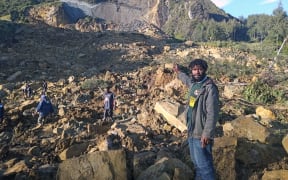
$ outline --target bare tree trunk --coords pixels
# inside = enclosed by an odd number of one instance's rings
[[[278,59],[277,58],[281,51],[288,38],[288,36],[287,36],[282,43],[278,51],[277,50],[277,54],[275,58],[274,56],[274,61]]]
[[[277,53],[272,62],[271,64],[270,62],[269,69],[271,72],[273,65],[277,60],[277,56],[278,57],[283,47],[288,39],[288,36],[286,36],[286,37],[283,41],[280,47],[277,52]]]

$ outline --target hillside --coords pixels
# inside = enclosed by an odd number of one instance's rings
[[[197,57],[206,59],[209,64],[209,72],[219,86],[221,97],[221,115],[217,128],[217,134],[213,153],[218,179],[258,179],[286,177],[287,161],[287,135],[286,108],[248,102],[243,99],[243,88],[261,73],[265,66],[257,57],[250,53],[227,48],[212,47],[191,42],[180,43],[171,39],[157,38],[137,33],[119,32],[81,32],[73,30],[57,28],[43,24],[17,24],[1,21],[0,32],[8,35],[4,38],[2,37],[0,45],[0,97],[5,106],[5,118],[0,127],[0,179],[62,179],[93,178],[106,179],[157,179],[163,176],[176,179],[192,179],[194,167],[191,163],[185,134],[173,109],[180,109],[185,103],[185,89],[181,83],[177,81],[171,69],[172,63],[177,63],[185,67],[191,59]],[[40,98],[42,79],[48,82],[48,95],[55,107],[56,113],[47,119],[43,127],[36,128],[37,117],[32,114]],[[103,122],[102,91],[107,84],[112,84],[112,90],[116,93],[118,105],[115,111],[115,122]],[[32,98],[24,98],[21,89],[25,81],[29,82],[34,90]],[[240,69],[254,70],[255,74],[238,74],[228,62]],[[284,65],[277,70],[280,74],[286,69]],[[287,81],[283,79],[278,85]],[[273,90],[277,92],[276,83]],[[222,66],[226,72],[222,73]]]
[[[65,0],[67,13],[75,15],[74,10],[77,9],[82,9],[84,13],[91,17],[98,18],[108,24],[112,23],[115,24],[112,29],[119,31],[135,31],[143,33],[144,32],[151,28],[151,24],[170,36],[179,38],[180,39],[195,39],[198,35],[199,37],[197,29],[199,25],[210,29],[215,27],[209,27],[210,25],[204,22],[217,22],[219,23],[224,22],[228,23],[241,24],[238,20],[217,7],[209,0],[175,1],[174,0],[164,1],[155,0],[151,1],[137,1],[133,0],[127,1],[102,1],[92,5],[84,4],[78,1]]]
[[[282,43],[287,36],[285,29],[287,29],[287,14],[280,3],[274,11],[273,15],[250,15],[247,19],[243,18],[238,19],[228,14],[214,5],[210,0],[192,0],[188,1],[184,0],[169,0],[165,1],[155,0],[144,1],[134,0],[85,0],[48,0],[34,1],[24,0],[22,1],[13,0],[9,1],[0,1],[0,19],[16,22],[37,24],[42,23],[61,28],[77,30],[83,32],[93,32],[114,31],[136,32],[160,38],[169,36],[181,40],[191,40],[195,42],[226,41],[238,42],[240,41],[262,43],[266,46],[270,46],[274,50],[279,48],[279,44]],[[287,51],[285,46],[283,51]]]
[[[204,20],[214,19],[216,21],[226,21],[234,19],[234,18],[218,8],[209,0],[175,1],[171,0],[166,2],[163,2],[158,0],[142,1],[132,0],[102,1],[89,4],[84,1],[70,0],[63,0],[67,5],[71,7],[68,11],[72,14],[73,9],[81,9],[83,13],[89,16],[105,20],[107,22],[111,21],[116,24],[120,26],[127,25],[133,27],[132,23],[133,24],[137,23],[137,21],[143,21],[150,24],[153,24],[161,29],[168,21],[172,21],[176,24],[175,17],[188,20],[187,22],[193,20],[199,20],[200,22]],[[184,16],[188,17],[189,19],[184,18]]]
[[[87,2],[79,0],[68,0],[54,1],[49,0],[29,5],[23,2],[22,7],[18,3],[18,8],[10,1],[10,6],[3,3],[3,7],[11,8],[10,13],[2,14],[2,19],[10,19],[13,21],[21,21],[33,23],[43,22],[52,26],[85,31],[96,32],[108,30],[135,32],[143,33],[149,31],[165,34],[174,37],[178,37],[181,39],[193,39],[197,34],[197,26],[202,25],[206,27],[211,26],[206,22],[215,22],[222,26],[221,22],[229,23],[234,26],[242,24],[236,19],[215,6],[210,0],[174,1],[175,0],[163,1],[158,0],[140,1],[135,0],[99,1]]]

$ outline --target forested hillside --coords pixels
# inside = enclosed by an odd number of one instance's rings
[[[199,42],[218,41],[235,41],[258,42],[267,42],[272,43],[271,45],[277,48],[287,35],[288,23],[288,19],[287,14],[281,3],[274,10],[273,15],[257,14],[249,16],[246,19],[242,17],[235,18],[221,10],[220,10],[209,0],[202,1],[196,0],[189,2],[189,11],[187,11],[187,7],[184,5],[184,1],[169,0],[168,4],[170,17],[161,29],[165,31],[168,34],[180,40],[191,40]],[[58,2],[54,0],[25,0],[21,1],[13,0],[10,1],[2,0],[0,2],[0,13],[1,19],[9,19],[13,21],[25,21],[25,15],[27,15],[27,9],[33,5],[41,4],[49,2]],[[115,3],[120,6],[123,2],[116,0],[85,0],[84,2],[92,3],[93,4],[103,2]]]
[[[286,10],[282,6],[281,1],[275,9],[272,15],[260,14],[251,15],[246,18],[240,17],[236,18],[226,13],[222,10],[218,8],[209,0],[202,1],[198,0],[191,0],[187,6],[184,1],[169,0],[169,3],[157,6],[160,10],[169,7],[167,10],[163,10],[169,18],[165,19],[164,15],[158,14],[158,19],[163,26],[157,27],[153,23],[149,28],[153,27],[152,32],[160,30],[169,36],[181,41],[190,40],[197,42],[209,43],[221,47],[225,46],[230,47],[232,46],[241,50],[252,52],[259,57],[271,58],[284,56],[284,59],[288,53],[288,46],[280,46],[285,43],[285,39],[288,34],[288,18]],[[66,12],[67,8],[56,12],[56,18],[62,17],[59,24],[57,19],[55,20],[50,17],[50,21],[56,22],[56,26],[78,30],[83,32],[112,30],[119,31],[127,31],[131,30],[142,33],[146,31],[147,23],[146,21],[141,22],[138,20],[133,24],[129,26],[124,24],[120,25],[116,24],[112,21],[94,17],[75,16],[82,9],[73,8],[78,12]],[[30,20],[36,17],[30,17],[32,7],[36,8],[49,6],[60,6],[64,7],[62,2],[54,0],[25,0],[21,1],[13,0],[10,1],[0,0],[0,19],[12,21],[18,23],[36,23]],[[101,3],[106,3],[119,6],[121,9],[121,5],[128,10],[130,6],[124,3],[135,3],[134,0],[127,1],[115,0],[83,0],[83,2],[94,4]],[[74,25],[68,24],[69,20],[62,20],[64,16],[69,16],[73,15]],[[8,27],[0,29],[5,34],[12,34]],[[37,15],[34,10],[34,16],[49,16],[40,10]],[[147,12],[150,17],[157,15],[157,11],[151,9],[151,13]],[[7,36],[0,38],[7,41]],[[37,19],[36,24],[43,20]],[[281,47],[281,54],[278,52]],[[132,15],[125,15],[130,17]],[[113,15],[118,16],[119,14]]]

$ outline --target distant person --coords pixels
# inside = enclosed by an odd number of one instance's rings
[[[195,167],[195,171],[196,171],[194,179],[211,180],[216,180],[215,171],[213,161],[212,152],[212,148],[214,143],[214,139],[216,124],[218,120],[219,112],[219,95],[218,88],[211,78],[206,75],[208,67],[207,62],[201,59],[195,59],[190,62],[189,67],[191,73],[191,77],[180,71],[177,64],[174,66],[174,70],[177,74],[178,79],[180,79],[189,89],[186,119],[187,130],[188,134],[188,141],[190,152],[191,159]]]
[[[46,94],[48,86],[46,81],[44,79],[42,82],[42,94]]]
[[[40,101],[37,106],[36,110],[37,111],[35,112],[39,114],[38,121],[37,119],[38,126],[39,126],[43,125],[45,120],[48,115],[53,113],[54,111],[53,107],[51,102],[46,95],[41,95]]]
[[[29,98],[32,96],[33,90],[32,92],[32,88],[29,83],[26,87],[26,97]]]
[[[27,92],[26,94],[26,92],[28,84],[28,81],[25,81],[25,83],[21,88],[22,92],[24,97],[26,97]]]
[[[104,94],[104,115],[103,120],[107,120],[107,118],[110,118],[112,122],[113,120],[113,111],[115,107],[116,103],[115,102],[115,97],[114,93],[110,91],[110,87],[109,86],[106,88],[106,92]]]
[[[32,89],[29,83],[27,82],[29,81],[25,81],[25,84],[21,87],[23,94],[24,97],[27,98],[31,97],[32,95],[33,90]]]
[[[1,101],[1,98],[0,101],[0,122],[2,122],[4,118],[4,106]]]

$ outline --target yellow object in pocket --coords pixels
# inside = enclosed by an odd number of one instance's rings
[[[194,107],[196,99],[195,97],[191,96],[190,97],[189,106],[192,107]]]

